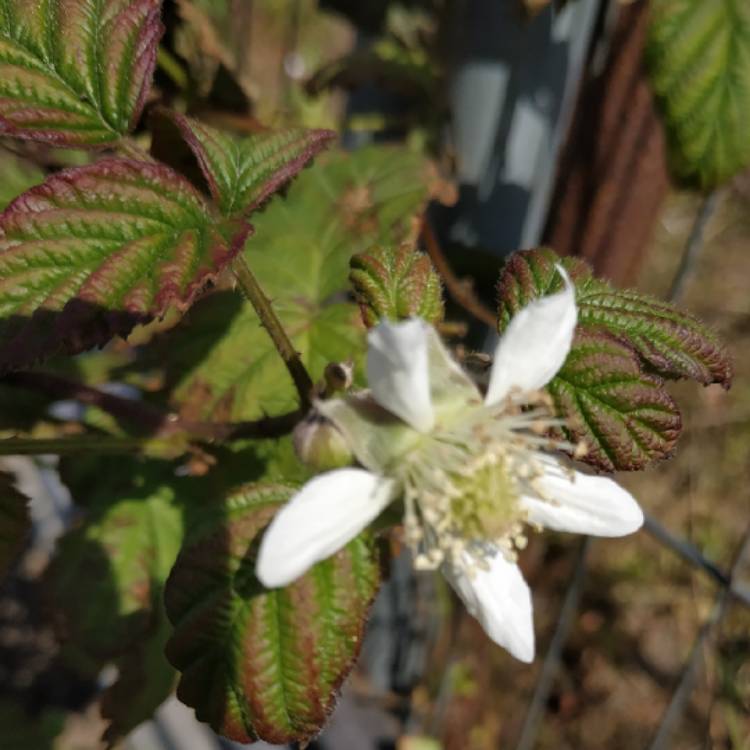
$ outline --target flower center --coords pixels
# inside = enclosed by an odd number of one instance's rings
[[[531,411],[510,411],[496,407],[480,407],[465,415],[460,423],[438,428],[411,454],[403,458],[396,470],[405,490],[405,538],[415,555],[415,566],[421,569],[434,569],[445,563],[460,564],[466,551],[483,568],[500,549],[511,561],[516,559],[517,551],[526,545],[525,527],[527,516],[520,498],[542,472],[541,451],[571,446],[546,437],[551,427],[559,425],[544,404],[538,403]]]

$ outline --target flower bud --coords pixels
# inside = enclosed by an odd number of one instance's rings
[[[353,455],[342,434],[334,424],[318,413],[313,413],[296,426],[293,433],[293,444],[298,457],[305,464],[311,468],[321,471],[344,467],[353,463]]]

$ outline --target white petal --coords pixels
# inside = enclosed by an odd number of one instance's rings
[[[525,392],[541,388],[553,378],[563,364],[569,352],[577,321],[577,312],[574,288],[562,266],[556,265],[557,270],[564,277],[565,287],[562,291],[535,300],[518,312],[511,320],[507,329],[497,345],[485,403],[492,404],[499,402],[515,387]]]
[[[347,468],[324,473],[308,481],[301,489],[276,515],[263,536],[256,565],[256,574],[263,585],[269,588],[284,586],[301,576],[313,565],[337,552],[378,516],[394,497],[397,484],[392,480],[382,478],[361,469]]]
[[[498,552],[491,561],[489,570],[476,569],[472,575],[454,566],[444,567],[444,574],[463,601],[467,609],[479,622],[492,640],[509,651],[515,658],[528,663],[534,660],[535,643],[533,624],[533,608],[530,590],[518,566],[508,561]],[[465,553],[468,564],[471,558]]]
[[[547,500],[536,497],[526,496],[521,499],[529,515],[529,521],[551,529],[607,537],[615,537],[630,534],[639,529],[643,523],[643,512],[634,498],[623,488],[609,478],[584,474],[573,470],[563,471],[559,463],[550,457],[544,461],[546,469],[544,475],[536,480],[540,490]]]
[[[374,397],[380,405],[399,417],[419,432],[427,432],[433,427],[435,419],[430,394],[430,383],[428,363],[428,324],[416,318],[399,323],[382,322],[370,332],[368,337],[367,378]]]

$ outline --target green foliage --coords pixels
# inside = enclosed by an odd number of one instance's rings
[[[195,708],[197,716],[223,735],[244,743],[260,738],[273,743],[305,740],[318,733],[333,708],[336,693],[359,652],[366,613],[379,585],[378,567],[368,542],[359,537],[335,556],[317,565],[288,588],[266,591],[255,578],[254,567],[259,537],[278,506],[287,500],[294,489],[278,485],[250,485],[229,495],[223,516],[197,530],[183,549],[167,583],[165,597],[167,612],[176,630],[167,647],[167,658],[182,672],[177,694],[184,703]]]
[[[25,545],[31,526],[26,497],[14,487],[13,478],[7,474],[0,472],[0,579],[4,576],[8,569]]]
[[[0,183],[0,209],[4,209],[8,204],[22,192],[43,180],[43,174],[41,170],[28,162],[12,154],[0,152],[0,172],[2,176]]]
[[[22,706],[9,700],[1,700],[0,705],[0,746],[5,750],[53,750],[57,747],[56,738],[62,731],[65,723],[66,715],[62,710],[56,709],[47,710],[42,713],[25,711]]]
[[[135,323],[164,313],[169,305],[186,308],[197,294],[239,250],[248,230],[245,225],[221,224],[196,190],[183,178],[165,166],[130,160],[108,159],[89,166],[64,170],[16,199],[0,217],[0,367],[26,366],[60,349],[75,352],[104,342],[115,333],[127,333]]]
[[[103,660],[126,653],[158,628],[161,605],[162,586],[177,555],[183,536],[183,514],[168,465],[139,466],[136,462],[119,460],[102,464],[101,459],[94,465],[88,466],[73,487],[74,496],[77,500],[77,486],[90,488],[86,496],[87,524],[64,535],[48,576],[50,591],[56,604],[67,617],[66,631],[76,647],[94,659]],[[100,475],[99,481],[93,474],[94,470]]]
[[[579,313],[578,332],[573,348],[563,368],[548,386],[559,412],[569,421],[568,436],[574,440],[584,440],[590,449],[586,460],[604,470],[635,470],[670,455],[680,431],[680,417],[675,404],[663,388],[663,378],[689,378],[706,385],[717,382],[728,388],[732,375],[731,362],[715,335],[694,317],[656,299],[630,291],[618,290],[592,276],[590,268],[582,261],[575,259],[559,259],[550,249],[517,252],[506,263],[499,282],[499,328],[502,333],[514,314],[532,299],[558,290],[563,282],[555,267],[555,262],[562,262],[574,282]]]
[[[169,113],[196,157],[218,207],[227,216],[247,214],[261,205],[276,191],[293,177],[336,136],[332,131],[295,129],[271,130],[239,138],[213,128],[197,120],[175,113]]]
[[[361,357],[365,341],[357,307],[346,299],[349,258],[356,249],[376,241],[393,242],[403,238],[410,230],[410,217],[421,208],[428,194],[422,176],[425,166],[421,159],[402,149],[370,148],[352,154],[334,153],[320,159],[315,169],[302,173],[290,190],[287,200],[275,202],[255,218],[256,235],[246,246],[245,255],[313,377],[319,378],[328,362]],[[173,405],[190,418],[243,420],[290,410],[296,406],[296,397],[287,373],[251,306],[228,292],[218,292],[199,302],[179,327],[152,342],[151,352],[155,364],[165,360]]]
[[[750,5],[744,0],[654,0],[652,4],[647,57],[653,86],[664,114],[673,171],[677,179],[706,190],[719,185],[750,164]]]
[[[383,318],[395,320],[418,316],[432,323],[441,322],[444,313],[441,282],[430,261],[429,257],[413,248],[408,242],[397,247],[377,245],[351,258],[349,279],[356,293],[365,325],[372,327]]]
[[[162,32],[159,0],[42,0],[35,2],[20,0],[3,0],[0,7],[0,131],[13,136],[69,146],[101,146],[114,144],[135,125],[144,104],[155,62],[157,45]]]

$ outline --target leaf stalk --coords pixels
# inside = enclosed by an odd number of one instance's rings
[[[266,296],[259,283],[242,254],[233,260],[232,268],[239,285],[245,295],[251,303],[284,363],[293,381],[299,396],[301,409],[306,411],[311,404],[311,399],[314,385],[310,376],[293,344],[275,312],[270,301]]]

